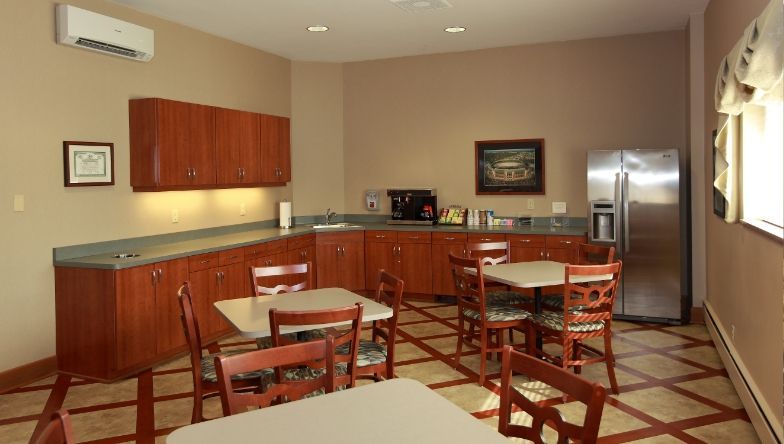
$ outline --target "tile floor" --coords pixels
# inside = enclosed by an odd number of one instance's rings
[[[617,358],[616,371],[622,394],[608,397],[600,429],[600,442],[692,443],[709,442],[754,443],[758,440],[704,327],[693,325],[679,327],[619,322],[614,323],[613,343]],[[134,377],[111,385],[91,383],[66,376],[53,376],[0,395],[0,443],[28,442],[44,413],[62,407],[70,409],[76,441],[97,443],[164,442],[167,434],[190,421],[192,384],[187,358],[179,358]],[[398,376],[417,379],[491,427],[497,427],[499,371],[498,362],[488,363],[489,378],[483,387],[475,383],[480,358],[475,352],[463,358],[457,370],[451,364],[456,342],[456,308],[452,305],[414,301],[403,303],[396,369]],[[562,404],[560,393],[546,386],[516,375],[518,388],[534,400],[550,400],[567,418],[580,417],[583,405],[573,402]],[[605,368],[602,364],[585,367],[583,376],[608,386]],[[255,343],[233,336],[209,348],[252,347]],[[207,417],[221,416],[219,401],[213,398],[205,407]],[[515,413],[517,420],[526,421],[524,413]]]

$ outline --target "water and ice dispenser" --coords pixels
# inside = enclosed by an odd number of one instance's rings
[[[616,241],[615,235],[616,231],[615,226],[617,222],[615,203],[614,201],[590,201],[590,237],[591,241],[612,242]]]

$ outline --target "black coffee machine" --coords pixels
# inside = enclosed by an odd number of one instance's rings
[[[387,190],[387,195],[391,197],[391,201],[392,219],[387,221],[388,224],[432,225],[437,223],[438,216],[437,211],[438,211],[436,195],[436,190],[432,188],[409,188],[407,189],[391,189]]]

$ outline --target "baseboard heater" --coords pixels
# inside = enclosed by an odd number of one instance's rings
[[[771,443],[782,444],[784,433],[777,417],[765,403],[759,390],[750,378],[744,365],[740,362],[734,346],[728,339],[726,331],[716,318],[709,302],[705,302],[704,306],[706,315],[706,325],[722,361],[760,439],[764,443]]]

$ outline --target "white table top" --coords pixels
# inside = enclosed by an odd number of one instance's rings
[[[361,443],[388,444],[415,443],[443,444],[466,443],[509,443],[504,436],[419,382],[411,379],[392,379],[355,388],[190,425],[177,429],[166,438],[168,444],[230,443],[266,442],[271,443],[337,443],[344,444]]]
[[[297,311],[339,308],[353,305],[358,302],[363,302],[363,321],[370,321],[392,317],[393,310],[389,307],[341,288],[325,288],[291,293],[225,300],[215,302],[214,306],[223,317],[241,336],[251,338],[267,337],[271,335],[269,320],[269,308],[275,308],[286,311]],[[310,325],[300,326],[281,326],[281,333],[289,333],[330,326],[341,325],[337,323],[314,326]]]
[[[482,267],[485,278],[500,283],[523,288],[531,288],[564,284],[564,273],[565,263],[550,261],[532,261],[530,262],[519,262],[493,265],[489,265]],[[573,276],[571,282],[584,282],[611,279],[613,275],[609,274],[598,277],[594,276],[587,277],[581,276]],[[475,274],[475,269],[466,269],[466,273]]]

